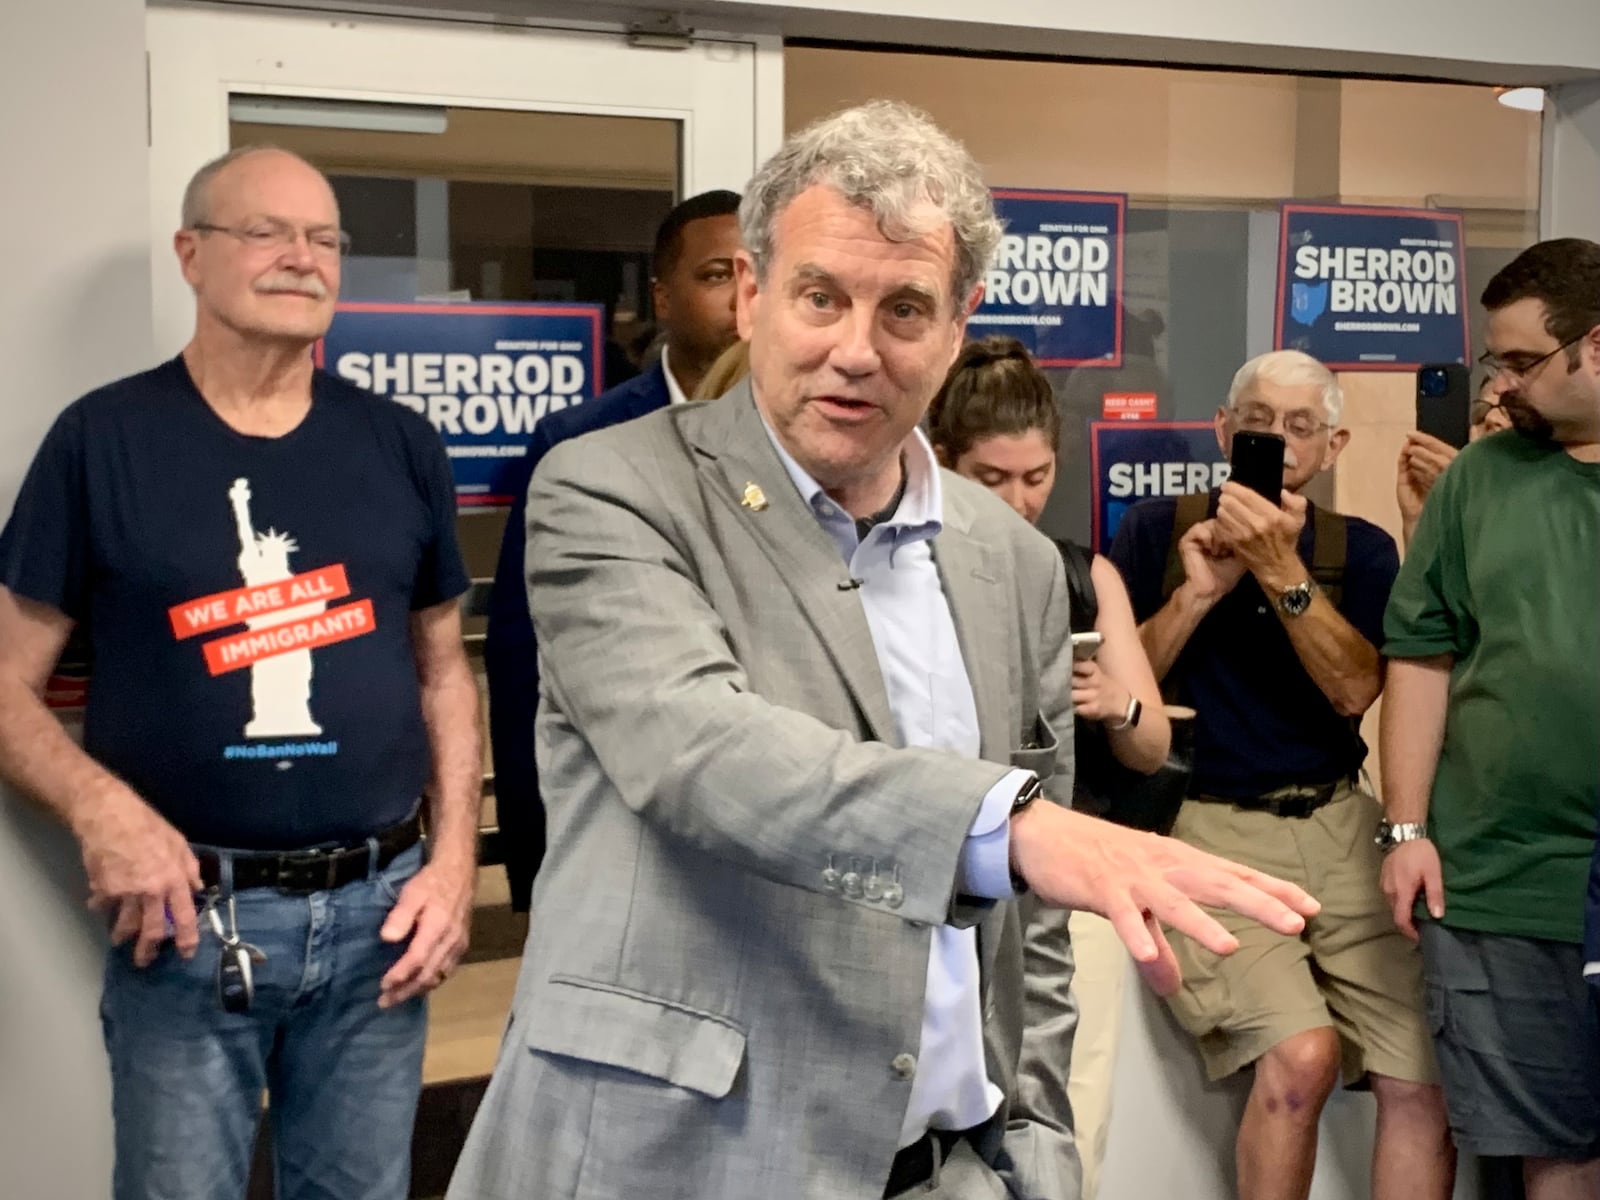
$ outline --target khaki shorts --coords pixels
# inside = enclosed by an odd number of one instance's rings
[[[1422,966],[1419,949],[1398,932],[1379,886],[1381,856],[1373,840],[1381,813],[1376,800],[1358,788],[1343,784],[1330,802],[1304,818],[1282,817],[1216,802],[1189,800],[1183,804],[1172,835],[1192,845],[1298,884],[1320,900],[1321,910],[1298,938],[1280,935],[1233,913],[1209,910],[1241,943],[1233,956],[1218,956],[1169,929],[1168,933],[1184,976],[1182,989],[1167,1002],[1178,1021],[1196,1039],[1210,1079],[1219,1080],[1259,1060],[1269,1049],[1297,1033],[1332,1026],[1340,1037],[1345,1085],[1360,1083],[1369,1072],[1412,1082],[1436,1083],[1437,1069],[1423,1011]]]

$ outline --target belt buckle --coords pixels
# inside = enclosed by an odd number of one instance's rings
[[[335,884],[338,860],[335,854],[324,850],[313,849],[280,858],[276,875],[276,886],[280,891],[299,893],[332,890]]]
[[[1269,800],[1270,810],[1274,815],[1294,819],[1305,819],[1332,798],[1334,789],[1328,786],[1290,785],[1276,791]]]
[[[1273,802],[1273,811],[1276,816],[1293,819],[1302,819],[1308,816],[1311,810],[1310,806],[1313,796],[1302,793],[1300,794],[1281,797]]]

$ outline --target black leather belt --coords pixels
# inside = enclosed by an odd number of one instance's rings
[[[919,1139],[897,1152],[883,1194],[886,1200],[903,1194],[931,1180],[938,1166],[947,1160],[954,1147],[968,1135],[966,1131],[957,1132],[937,1130],[929,1130]]]
[[[372,863],[369,845],[365,841],[349,846],[274,852],[226,852],[232,860],[232,886],[235,891],[272,887],[284,892],[304,894],[334,889],[368,876],[369,869],[380,870],[418,842],[421,835],[420,812],[377,835],[377,860]],[[222,861],[217,850],[195,848],[202,880],[207,887],[220,886]]]
[[[1332,801],[1339,791],[1354,782],[1345,778],[1320,785],[1296,785],[1280,788],[1259,797],[1225,797],[1201,795],[1196,798],[1209,803],[1227,804],[1247,811],[1263,811],[1275,816],[1300,819],[1308,817],[1314,812]]]

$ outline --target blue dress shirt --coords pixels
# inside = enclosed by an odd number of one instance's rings
[[[902,745],[935,748],[975,759],[979,751],[979,729],[973,693],[933,551],[933,540],[942,528],[942,492],[936,458],[919,430],[902,451],[906,485],[896,512],[859,539],[854,518],[837,505],[780,444],[768,425],[768,434],[792,481],[849,566],[869,627],[897,731]],[[898,1144],[909,1145],[930,1129],[961,1130],[980,1124],[994,1114],[1003,1094],[986,1076],[976,929],[945,926],[932,930],[919,1058]],[[1009,865],[1009,813],[1027,772],[1012,771],[984,796],[960,857],[958,889],[966,894],[998,899],[1012,896]]]

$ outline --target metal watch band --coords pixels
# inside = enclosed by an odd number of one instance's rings
[[[1425,823],[1410,822],[1394,823],[1386,821],[1381,821],[1374,841],[1382,849],[1387,851],[1405,842],[1425,839],[1430,837]]]

